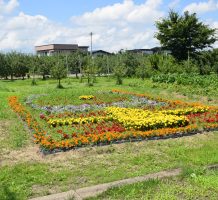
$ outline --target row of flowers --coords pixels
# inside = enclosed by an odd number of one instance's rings
[[[85,124],[77,124],[73,126],[73,130],[71,127],[68,127],[64,129],[62,129],[58,127],[55,129],[52,130],[56,131],[61,138],[59,136],[59,139],[67,139],[77,137],[80,135],[87,136],[89,136],[93,134],[99,135],[108,132],[117,132],[115,133],[121,132],[119,133],[126,131],[126,130],[121,124],[114,122],[107,122],[103,121],[101,122]]]
[[[218,123],[218,113],[214,112],[207,112],[203,113],[199,113],[193,114],[194,113],[187,115],[187,116],[190,122],[194,124],[195,123]]]
[[[170,135],[175,135],[179,134],[180,135],[196,131],[199,129],[196,125],[189,125],[189,126],[177,128],[166,128],[154,130],[146,131],[139,131],[117,132],[104,132],[100,134],[79,135],[75,135],[74,137],[60,141],[55,141],[54,139],[42,136],[39,136],[35,135],[36,140],[35,141],[36,143],[40,143],[45,149],[51,149],[49,150],[58,149],[68,149],[92,144],[94,145],[98,144],[107,143],[107,144],[113,141],[117,141],[117,142],[121,141],[134,140],[134,139],[138,140],[142,140],[147,138],[156,137],[164,137]],[[206,130],[218,128],[218,124],[212,124],[205,127],[204,130]]]
[[[126,108],[112,107],[108,107],[105,111],[106,114],[98,116],[83,117],[77,117],[49,119],[47,122],[51,127],[62,126],[77,124],[96,123],[100,121],[116,121],[123,124],[127,128],[133,128],[139,130],[146,130],[164,127],[184,126],[188,124],[188,118],[180,115],[186,115],[192,113],[203,113],[209,110],[205,107],[198,107],[182,109],[170,110],[166,110],[154,112],[148,110],[138,109]]]
[[[62,126],[77,124],[78,124],[95,123],[103,121],[111,121],[113,120],[111,116],[94,116],[96,117],[92,116],[94,117],[85,117],[73,118],[57,119],[49,119],[47,122],[51,127]]]

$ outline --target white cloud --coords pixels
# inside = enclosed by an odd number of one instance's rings
[[[102,8],[98,8],[96,9],[92,12],[88,12],[84,14],[81,16],[76,16],[72,17],[72,21],[75,21],[73,22],[80,25],[85,24],[92,24],[103,23],[103,24],[107,21],[113,21],[115,22],[116,20],[123,19],[124,16],[128,15],[129,12],[134,5],[135,4],[131,1],[133,0],[126,0],[122,3],[117,3],[111,6],[107,6]]]
[[[18,50],[27,51],[33,50],[34,43],[35,44],[38,40],[42,40],[41,38],[45,37],[45,35],[51,35],[49,36],[51,37],[45,39],[48,39],[41,42],[48,42],[50,38],[51,38],[56,34],[55,25],[56,24],[51,23],[46,17],[38,15],[34,16],[27,15],[21,12],[18,16],[7,18],[5,16],[4,20],[0,20],[0,26],[3,27],[0,31],[0,48],[6,50],[14,49]]]
[[[33,16],[27,15],[22,12],[18,14],[20,15],[14,17],[9,20],[8,20],[6,28],[9,30],[14,30],[25,29],[25,27],[28,27],[30,29],[44,27],[44,26],[48,21],[49,20],[45,17],[40,15]],[[37,25],[37,27],[34,26]]]
[[[142,48],[152,47],[158,45],[158,41],[153,38],[155,30],[154,24],[156,20],[165,15],[161,8],[162,0],[148,0],[141,4],[137,4],[132,0],[125,0],[121,3],[118,3],[93,10],[93,12],[87,12],[80,16],[73,16],[71,19],[72,23],[71,28],[50,20],[44,16],[40,15],[31,16],[21,12],[17,15],[13,16],[12,15],[8,16],[7,14],[17,7],[19,3],[15,0],[12,0],[7,3],[4,1],[0,0],[0,7],[3,8],[0,12],[0,50],[10,50],[12,49],[24,51],[33,51],[35,45],[40,45],[50,43],[77,43],[80,45],[90,45],[90,38],[89,33],[94,31],[93,44],[94,49],[102,49],[110,51],[117,51],[121,49]]]
[[[218,21],[212,21],[210,24],[212,28],[216,29],[217,36],[218,38]],[[218,39],[213,46],[214,48],[218,48]]]
[[[162,2],[162,0],[149,0],[145,1],[145,3],[138,5],[134,4],[133,0],[124,0],[124,2],[123,3],[119,3],[101,8],[97,8],[92,12],[88,12],[84,14],[81,16],[73,16],[71,20],[75,23],[79,25],[87,25],[100,23],[103,24],[109,23],[118,24],[124,24],[124,25],[129,22],[140,23],[152,23],[157,19],[162,16],[163,16],[163,13],[159,8]]]
[[[186,6],[183,11],[188,11],[194,13],[192,12],[199,13],[206,13],[206,12],[218,10],[218,1],[210,0],[206,1],[205,1],[197,3],[192,3]]]
[[[0,15],[3,14],[7,13],[11,13],[15,8],[19,6],[19,4],[17,0],[11,0],[7,2],[3,1],[5,0],[0,0]]]
[[[92,12],[87,12],[80,16],[73,16],[71,19],[74,26],[80,27],[84,34],[84,30],[88,31],[92,31],[95,33],[94,38],[94,47],[101,48],[109,50],[114,51],[120,50],[121,48],[126,49],[134,48],[151,47],[158,44],[157,40],[153,38],[155,30],[154,25],[156,20],[165,15],[164,14],[160,7],[162,3],[162,0],[148,0],[141,4],[135,4],[133,0],[126,0],[122,2],[124,3],[119,3],[101,8],[97,8]]]

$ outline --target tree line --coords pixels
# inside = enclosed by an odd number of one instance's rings
[[[118,82],[123,77],[139,77],[143,79],[158,73],[198,73],[202,75],[213,73],[218,71],[218,49],[212,49],[214,50],[202,51],[200,52],[188,60],[183,60],[179,61],[173,56],[169,54],[159,53],[150,55],[131,53],[127,51],[112,55],[92,57],[83,52],[76,52],[68,54],[55,54],[51,56],[41,56],[24,54],[16,52],[6,53],[0,53],[0,74],[1,78],[13,80],[16,77],[22,77],[23,79],[28,76],[41,76],[44,81],[47,77],[49,75],[57,77],[57,73],[65,77],[69,74],[74,74],[79,79],[79,74],[90,79],[94,74],[99,76],[112,74],[117,77]]]

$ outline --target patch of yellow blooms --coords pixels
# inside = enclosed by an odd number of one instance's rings
[[[180,115],[186,115],[190,114],[203,113],[208,111],[209,109],[209,107],[197,106],[197,107],[182,109],[168,110],[164,110],[160,112],[164,114]]]
[[[96,98],[92,95],[83,95],[78,97],[80,98],[78,99],[83,100],[90,100],[94,98]]]
[[[96,117],[86,117],[80,118],[82,117],[77,118],[73,118],[59,119],[51,119],[47,121],[49,122],[47,122],[51,127],[60,126],[76,124],[78,124],[95,123],[103,121],[108,121],[112,120],[111,116],[100,116]]]
[[[170,110],[156,111],[142,110],[144,109],[129,108],[109,107],[105,109],[107,114],[106,116],[100,116],[84,117],[74,118],[56,119],[52,119],[48,120],[48,123],[51,127],[68,125],[77,124],[95,123],[103,121],[116,121],[122,124],[125,128],[137,130],[146,130],[162,128],[168,127],[183,126],[188,125],[189,121],[185,115],[192,113],[203,113],[209,110],[207,107],[198,107],[182,109]]]
[[[112,119],[118,121],[118,122],[123,124],[126,128],[138,130],[147,130],[161,128],[167,127],[184,126],[188,124],[189,122],[188,117],[184,116],[185,114],[194,113],[204,112],[208,109],[204,107],[192,108],[183,109],[171,110],[158,111],[154,112],[148,110],[129,108],[108,107],[107,109],[106,107],[106,111],[110,116],[111,114]]]

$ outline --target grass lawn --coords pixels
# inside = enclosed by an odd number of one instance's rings
[[[198,169],[197,171],[193,170],[190,171],[184,175],[179,177],[169,179],[157,180],[156,179],[147,181],[146,182],[138,183],[117,188],[113,188],[98,196],[94,198],[87,198],[87,200],[116,200],[127,199],[131,200],[136,199],[141,199],[145,200],[152,199],[157,200],[161,199],[166,200],[171,199],[169,200],[184,199],[205,199],[216,200],[218,192],[218,171],[200,170]]]
[[[185,101],[200,101],[205,104],[212,105],[217,105],[218,99],[215,95],[208,97],[206,93],[204,97],[195,95],[194,90],[191,95],[187,87],[187,94],[184,87],[181,93],[174,87],[167,88],[161,84],[154,84],[149,80],[142,81],[135,79],[128,79],[124,80],[124,85],[120,86],[115,86],[115,79],[108,80],[99,78],[97,83],[92,87],[85,86],[85,83],[81,83],[76,79],[71,79],[71,84],[67,84],[67,79],[64,83],[65,89],[60,90],[55,88],[57,83],[53,80],[45,81],[38,81],[38,86],[31,86],[31,80],[18,80],[13,82],[7,81],[1,81],[0,92],[0,172],[0,196],[2,200],[9,199],[23,199],[60,192],[83,187],[127,178],[179,167],[186,169],[193,169],[200,168],[207,165],[218,163],[218,132],[213,132],[175,139],[146,141],[130,143],[116,144],[106,146],[88,147],[61,153],[45,156],[40,153],[38,145],[34,144],[32,134],[25,125],[9,107],[7,100],[9,96],[18,96],[23,103],[27,97],[32,94],[47,94],[46,97],[39,99],[43,105],[51,100],[55,106],[56,101],[62,101],[66,100],[66,104],[75,102],[71,99],[80,95],[88,95],[95,91],[110,90],[115,88],[142,93],[148,93],[155,96],[171,99],[181,99]],[[177,195],[178,188],[183,184],[189,186],[191,192],[191,183],[194,185],[193,190],[198,187],[201,182],[200,177],[208,184],[202,186],[204,195],[208,195],[208,186],[215,187],[214,177],[217,177],[217,172],[209,172],[200,174],[196,180],[186,176],[181,184],[180,179],[161,181],[154,181],[149,184],[150,192],[158,190],[163,191],[167,188],[172,185],[172,190],[168,189],[163,195]],[[128,189],[117,191],[106,194],[103,197],[110,199],[109,196],[119,199],[123,192],[131,197],[135,198],[134,193],[128,194]],[[36,116],[40,115],[40,111],[32,110],[32,113]],[[139,184],[134,191],[144,186]],[[213,190],[211,195],[217,193],[217,190]],[[143,198],[143,192],[140,193]]]

